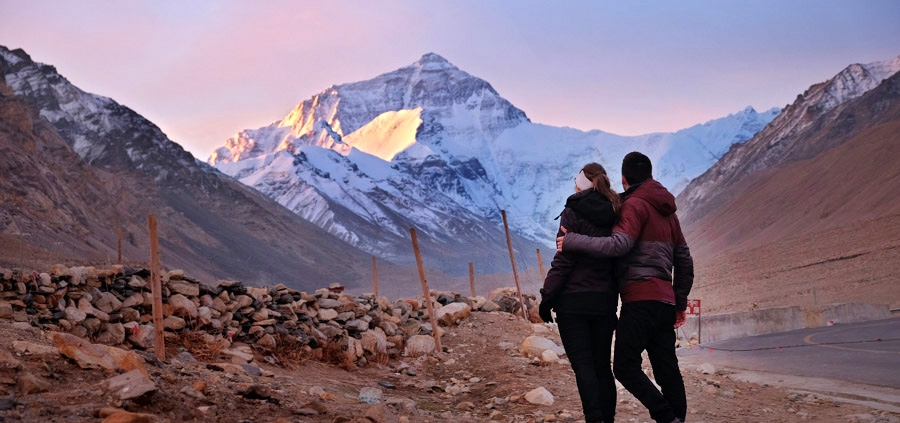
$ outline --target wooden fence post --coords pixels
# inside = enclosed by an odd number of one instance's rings
[[[378,282],[377,269],[376,258],[373,254],[372,259],[373,268],[374,290],[374,295],[377,300],[378,297]]]
[[[546,276],[545,270],[544,268],[542,259],[540,249],[537,249],[537,257],[539,265],[540,275],[540,281],[543,282],[543,281]]]
[[[506,236],[513,273],[516,285],[518,297],[525,320],[529,320],[527,308],[523,297],[517,272],[511,238],[508,226],[507,217],[505,210],[501,210]]]
[[[157,227],[157,219],[155,213],[148,216],[150,237],[151,273],[151,289],[153,301],[152,308],[152,319],[155,329],[155,353],[157,358],[162,361],[165,361],[165,343],[163,330],[162,305],[162,292],[160,274],[160,268],[159,249]]]
[[[443,352],[439,332],[439,324],[435,319],[432,303],[420,251],[418,244],[416,233],[414,228],[411,228],[410,231],[416,260],[420,277],[422,287],[430,322],[432,326],[432,331],[437,352]]]
[[[470,282],[471,292],[471,296],[474,297],[476,296],[475,287],[473,264],[474,263],[470,262],[468,264],[469,270]]]
[[[122,263],[122,230],[121,226],[117,226],[117,264],[121,265]]]

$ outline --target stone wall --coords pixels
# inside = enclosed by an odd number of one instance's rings
[[[241,342],[265,351],[273,351],[286,345],[310,353],[329,346],[347,356],[347,360],[361,365],[380,355],[395,356],[404,354],[407,341],[415,336],[430,335],[435,329],[429,321],[423,297],[392,300],[371,295],[354,295],[323,287],[311,294],[294,290],[280,284],[273,287],[248,287],[240,282],[221,280],[211,286],[186,277],[183,271],[175,270],[161,274],[164,334],[168,341],[175,341],[186,332],[202,334],[204,342],[225,347],[234,342]],[[65,332],[103,344],[143,350],[153,350],[156,333],[152,320],[152,299],[149,270],[117,266],[106,268],[57,266],[44,273],[23,274],[14,269],[0,269],[0,317],[30,324],[52,331]],[[467,298],[454,293],[432,292],[435,319],[445,326],[455,325],[472,311],[517,311],[519,307],[516,299],[498,291],[493,301],[481,297]]]

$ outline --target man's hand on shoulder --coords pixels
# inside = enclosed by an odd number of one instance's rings
[[[556,243],[557,245],[557,252],[562,252],[563,250],[563,242],[565,238],[565,234],[568,232],[564,226],[560,226],[560,230],[563,234],[563,236],[557,237]]]

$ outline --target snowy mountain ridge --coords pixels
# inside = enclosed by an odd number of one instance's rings
[[[753,141],[737,145],[708,171],[693,181],[679,197],[679,204],[688,208],[692,214],[696,214],[695,206],[714,196],[714,192],[746,175],[782,162],[807,159],[844,141],[839,137],[829,139],[817,144],[808,144],[799,134],[818,125],[824,124],[821,118],[840,106],[874,89],[886,79],[900,71],[900,55],[891,59],[865,64],[851,64],[826,81],[812,85],[769,124]]]
[[[461,249],[478,240],[475,232],[500,225],[500,210],[507,210],[511,231],[541,245],[550,245],[559,223],[554,220],[574,186],[572,180],[580,167],[593,160],[605,166],[618,190],[621,158],[630,151],[643,151],[656,163],[655,177],[676,192],[718,160],[732,144],[751,138],[780,112],[776,108],[759,114],[751,107],[728,116],[673,133],[658,133],[628,137],[595,130],[591,132],[532,123],[525,113],[501,97],[489,83],[465,72],[431,52],[412,64],[369,80],[333,86],[302,102],[282,119],[262,128],[240,131],[212,154],[208,163],[260,191],[338,237],[372,253],[388,257],[398,242],[406,243],[410,226],[437,240],[460,242]]]

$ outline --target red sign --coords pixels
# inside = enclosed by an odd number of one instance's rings
[[[692,315],[700,315],[701,309],[701,300],[697,299],[687,301],[687,306],[686,310],[687,314]]]

